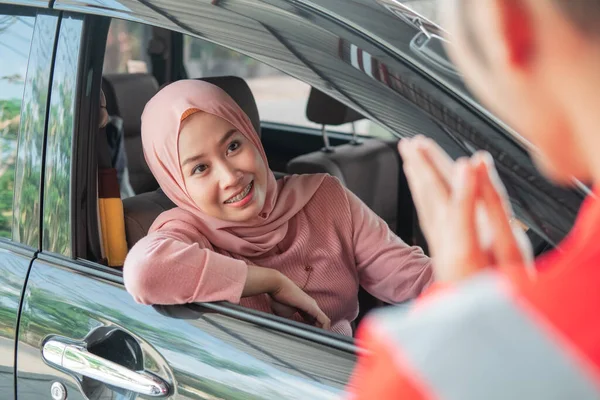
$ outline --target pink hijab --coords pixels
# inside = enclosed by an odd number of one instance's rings
[[[146,161],[163,191],[178,207],[161,214],[150,228],[150,232],[154,232],[170,221],[176,220],[191,224],[215,246],[226,251],[246,257],[256,257],[268,252],[284,238],[287,232],[289,220],[295,216],[311,199],[322,183],[325,175],[294,175],[276,181],[272,172],[268,174],[267,191],[265,204],[258,218],[251,223],[229,222],[204,214],[191,199],[186,189],[179,161],[178,142],[182,115],[191,109],[197,109],[225,119],[239,130],[259,151],[264,162],[268,166],[267,159],[259,137],[248,117],[228,94],[215,85],[199,80],[181,80],[164,87],[146,104],[141,120],[142,142]]]

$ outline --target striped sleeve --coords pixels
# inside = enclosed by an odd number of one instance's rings
[[[433,272],[431,259],[425,255],[420,247],[408,245],[392,232],[386,223],[362,202],[356,195],[344,188],[352,223],[352,237],[354,248],[356,266],[361,285],[369,292],[381,300],[391,303],[397,303],[416,298],[420,293],[433,282]]]
[[[236,304],[240,301],[247,275],[247,266],[245,262],[215,252],[206,239],[195,233],[192,228],[186,229],[185,224],[167,223],[159,230],[151,233],[136,243],[126,258],[123,275],[126,289],[139,304],[183,304],[195,302],[228,301]]]

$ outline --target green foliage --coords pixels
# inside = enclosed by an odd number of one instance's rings
[[[72,132],[74,125],[74,85],[66,79],[58,83],[55,81],[52,93],[52,100],[50,108],[47,147],[47,157],[46,164],[47,172],[44,201],[44,231],[45,248],[58,254],[70,255],[70,186],[71,164],[71,146]]]
[[[20,112],[21,104],[21,99],[11,99],[9,100],[0,100],[0,120],[5,121],[13,119],[19,116]]]
[[[0,237],[11,238],[12,226],[12,210],[14,189],[17,142],[21,101],[20,99],[12,99],[8,100],[0,100]]]

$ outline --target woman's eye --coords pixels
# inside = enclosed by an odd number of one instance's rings
[[[195,174],[203,173],[207,168],[207,166],[203,164],[197,166],[193,169],[192,173]]]
[[[238,149],[241,145],[239,141],[232,141],[227,148],[228,152],[232,152]]]

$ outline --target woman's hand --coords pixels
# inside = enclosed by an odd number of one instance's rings
[[[331,321],[322,311],[315,300],[299,288],[296,284],[283,274],[279,273],[279,284],[277,289],[269,293],[272,300],[272,308],[276,315],[291,317],[290,311],[296,309],[302,315],[303,319],[309,323],[314,324],[324,329],[330,329]]]
[[[405,171],[424,234],[428,242],[434,261],[436,281],[454,281],[462,279],[491,266],[516,263],[527,264],[532,260],[531,247],[523,230],[510,226],[510,220],[512,213],[506,192],[493,165],[493,161],[488,153],[480,153],[470,159],[460,159],[454,162],[432,141],[423,137],[400,141],[399,149],[403,159]]]
[[[271,305],[273,312],[277,315],[288,318],[292,316],[297,310],[306,321],[324,329],[330,329],[331,321],[322,311],[315,300],[303,291],[292,281],[287,277],[276,270],[250,265],[248,268],[248,274],[245,287],[242,293],[242,297],[247,297],[265,293],[269,295],[271,299]]]

